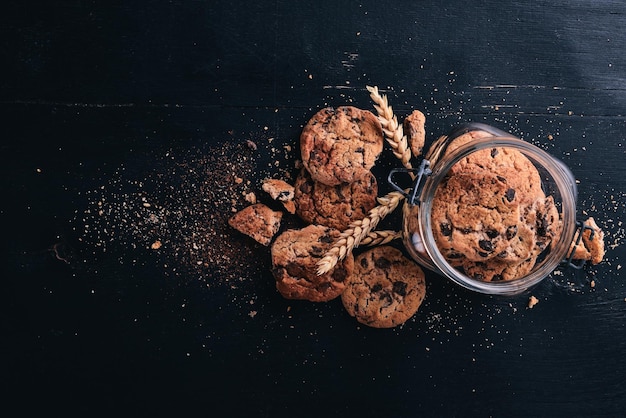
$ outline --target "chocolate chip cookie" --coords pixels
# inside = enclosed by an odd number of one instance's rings
[[[459,173],[445,179],[439,186],[435,193],[431,215],[434,237],[438,247],[444,257],[454,266],[456,260],[463,258],[474,261],[482,261],[506,253],[512,239],[516,239],[518,230],[517,226],[520,218],[519,206],[516,201],[517,195],[506,183],[493,174],[484,173],[478,178],[471,173]],[[534,244],[530,241],[525,243],[529,248]]]
[[[316,113],[309,121],[303,129],[300,139],[301,156],[303,165],[309,172],[314,180],[330,186],[353,182],[362,177],[372,168],[382,150],[384,141],[381,123],[373,113],[350,106],[343,106],[336,108],[325,108]]]
[[[357,321],[368,326],[379,328],[389,328],[402,324],[414,315],[425,297],[426,288],[423,270],[418,265],[407,258],[398,250],[390,246],[380,246],[367,251],[356,257],[354,274],[348,279],[346,288],[341,297],[344,307],[351,316],[355,317]]]
[[[363,219],[376,204],[376,199],[378,192],[378,187],[376,179],[372,173],[368,171],[365,175],[351,183],[345,183],[334,186],[329,186],[313,180],[308,171],[302,168],[295,182],[294,200],[296,205],[296,213],[304,220],[309,223],[327,226],[339,230],[344,230],[354,221]]]
[[[352,254],[348,255],[331,270],[323,275],[318,275],[316,264],[332,246],[334,240],[338,238],[340,231],[319,225],[310,225],[304,228],[287,230],[277,237],[271,248],[272,272],[276,280],[276,287],[283,297],[290,299],[301,299],[316,302],[322,302],[331,300],[337,297],[344,291],[347,281],[353,273],[354,261]]]

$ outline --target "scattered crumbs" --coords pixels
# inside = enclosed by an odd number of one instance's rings
[[[148,251],[152,261],[161,267],[165,276],[204,281],[208,287],[221,283],[238,283],[259,275],[265,266],[261,257],[254,255],[255,246],[226,223],[232,213],[248,205],[256,197],[249,189],[258,172],[255,160],[258,150],[251,140],[232,140],[216,146],[206,144],[186,149],[152,150],[150,167],[140,170],[141,164],[130,163],[117,168],[102,185],[83,193],[86,199],[85,208],[75,214],[74,227],[85,253],[81,261],[87,269],[102,254],[117,257],[120,263],[136,263],[140,258],[140,251]]]
[[[590,286],[591,288],[595,288],[595,280],[591,280],[590,282]]]
[[[253,310],[254,311],[250,311],[248,315],[252,318],[253,318],[257,315],[257,311]]]
[[[534,296],[530,296],[528,303],[528,308],[531,309],[540,301]]]

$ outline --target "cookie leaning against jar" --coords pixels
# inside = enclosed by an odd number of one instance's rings
[[[325,108],[317,112],[304,127],[300,137],[300,146],[302,163],[314,180],[333,187],[342,183],[351,183],[362,177],[373,167],[383,148],[384,139],[381,125],[377,117],[371,112],[350,106],[343,106],[335,108]]]

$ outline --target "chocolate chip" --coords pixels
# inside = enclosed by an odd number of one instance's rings
[[[513,238],[517,235],[517,226],[515,225],[514,225],[507,227],[507,229],[505,235],[507,240],[511,240]]]
[[[499,176],[496,176],[499,181],[503,183],[507,183],[507,181],[505,177],[501,176],[497,175]]]
[[[462,227],[461,232],[464,234],[468,234],[474,231],[471,229],[473,228],[467,227],[463,228]]]
[[[359,153],[363,154],[365,153],[365,149],[363,147],[359,147],[355,149],[355,153]]]
[[[449,259],[459,259],[463,257],[463,255],[457,252],[453,252],[455,251],[451,252],[447,255],[448,260]]]
[[[383,288],[381,284],[375,284],[371,289],[371,290],[373,293],[380,292],[382,289]]]
[[[489,254],[485,252],[479,251],[478,253],[481,257],[485,258],[489,256]]]
[[[539,236],[546,236],[549,228],[550,224],[546,218],[545,214],[543,214],[537,221],[537,232]]]
[[[493,148],[490,153],[491,157],[494,158],[497,154],[498,156],[499,151],[495,148]]]
[[[493,250],[493,245],[491,241],[487,240],[480,240],[479,243],[479,247],[485,251],[490,252],[494,251]]]
[[[347,276],[347,273],[345,269],[341,267],[339,267],[335,269],[331,275],[331,276],[335,281],[339,282],[343,282]]]
[[[295,263],[289,263],[285,266],[285,270],[286,270],[288,275],[295,278],[299,278],[303,276],[304,274],[304,269],[299,265]]]
[[[472,275],[472,278],[476,280],[484,280],[484,275],[481,273],[476,273]]]
[[[325,251],[321,248],[317,246],[313,245],[312,245],[309,251],[309,254],[315,257],[319,257],[323,256]]]
[[[387,269],[391,266],[391,262],[387,259],[383,257],[378,257],[380,258],[375,259],[375,266],[378,268],[383,269]]]
[[[317,162],[323,161],[322,160],[321,155],[315,150],[311,150],[310,153],[309,157],[310,161]]]
[[[345,200],[345,196],[344,196],[342,191],[343,187],[342,185],[339,185],[335,186],[335,191],[340,200]]]
[[[498,274],[495,274],[492,278],[491,282],[492,281],[495,282],[500,281],[504,280],[503,279],[502,275]]]
[[[486,235],[491,239],[492,239],[496,238],[499,234],[498,230],[490,229],[486,231]]]
[[[442,235],[445,236],[449,236],[452,234],[452,230],[450,225],[446,223],[441,223],[440,226],[440,230]]]
[[[388,292],[384,292],[380,294],[379,299],[385,301],[383,307],[386,307],[391,305],[393,301],[393,299],[390,293]]]
[[[334,239],[329,235],[328,234],[324,234],[317,240],[320,242],[328,244],[333,243]]]
[[[407,283],[399,281],[393,283],[392,291],[397,294],[401,296],[406,296]]]
[[[306,181],[300,186],[299,190],[304,194],[308,194],[312,191],[313,187],[313,186],[312,182]]]
[[[510,202],[511,202],[514,200],[515,196],[515,189],[511,188],[510,188],[506,191],[505,195],[506,199]]]
[[[362,259],[361,257],[360,263],[363,268],[367,268],[368,266],[368,262],[366,258],[364,256]]]

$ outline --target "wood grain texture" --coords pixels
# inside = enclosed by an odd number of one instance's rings
[[[54,414],[72,407],[85,413],[97,409],[141,415],[158,412],[176,415],[199,408],[227,416],[331,416],[379,413],[394,416],[620,416],[626,408],[626,287],[623,274],[626,200],[626,4],[622,1],[400,1],[388,3],[319,1],[308,5],[282,0],[264,2],[202,1],[144,2],[18,2],[0,7],[0,113],[3,119],[0,146],[0,185],[5,201],[0,209],[2,300],[0,311],[5,399],[25,411],[42,409]],[[171,275],[173,262],[114,239],[107,253],[80,241],[83,217],[95,223],[99,217],[84,215],[102,195],[112,200],[138,190],[168,210],[176,237],[195,225],[177,212],[171,194],[201,177],[203,159],[226,144],[258,143],[257,154],[248,151],[252,187],[265,177],[291,172],[300,129],[319,108],[347,104],[373,109],[365,85],[378,85],[400,118],[419,108],[426,114],[427,141],[433,140],[460,122],[486,122],[540,146],[570,166],[578,182],[580,217],[593,216],[608,235],[606,262],[581,272],[560,271],[527,294],[503,300],[469,293],[434,274],[427,274],[428,295],[418,314],[401,328],[383,331],[358,327],[338,303],[310,304],[283,300],[275,291],[265,252],[237,236],[222,236],[250,252],[250,270],[223,286],[209,286],[196,275],[210,275],[217,280],[232,270]],[[387,153],[375,169],[380,180],[399,163]],[[76,253],[67,265],[51,249],[60,242]],[[119,225],[111,224],[108,234],[133,235]],[[530,293],[540,300],[531,310],[526,307]]]

